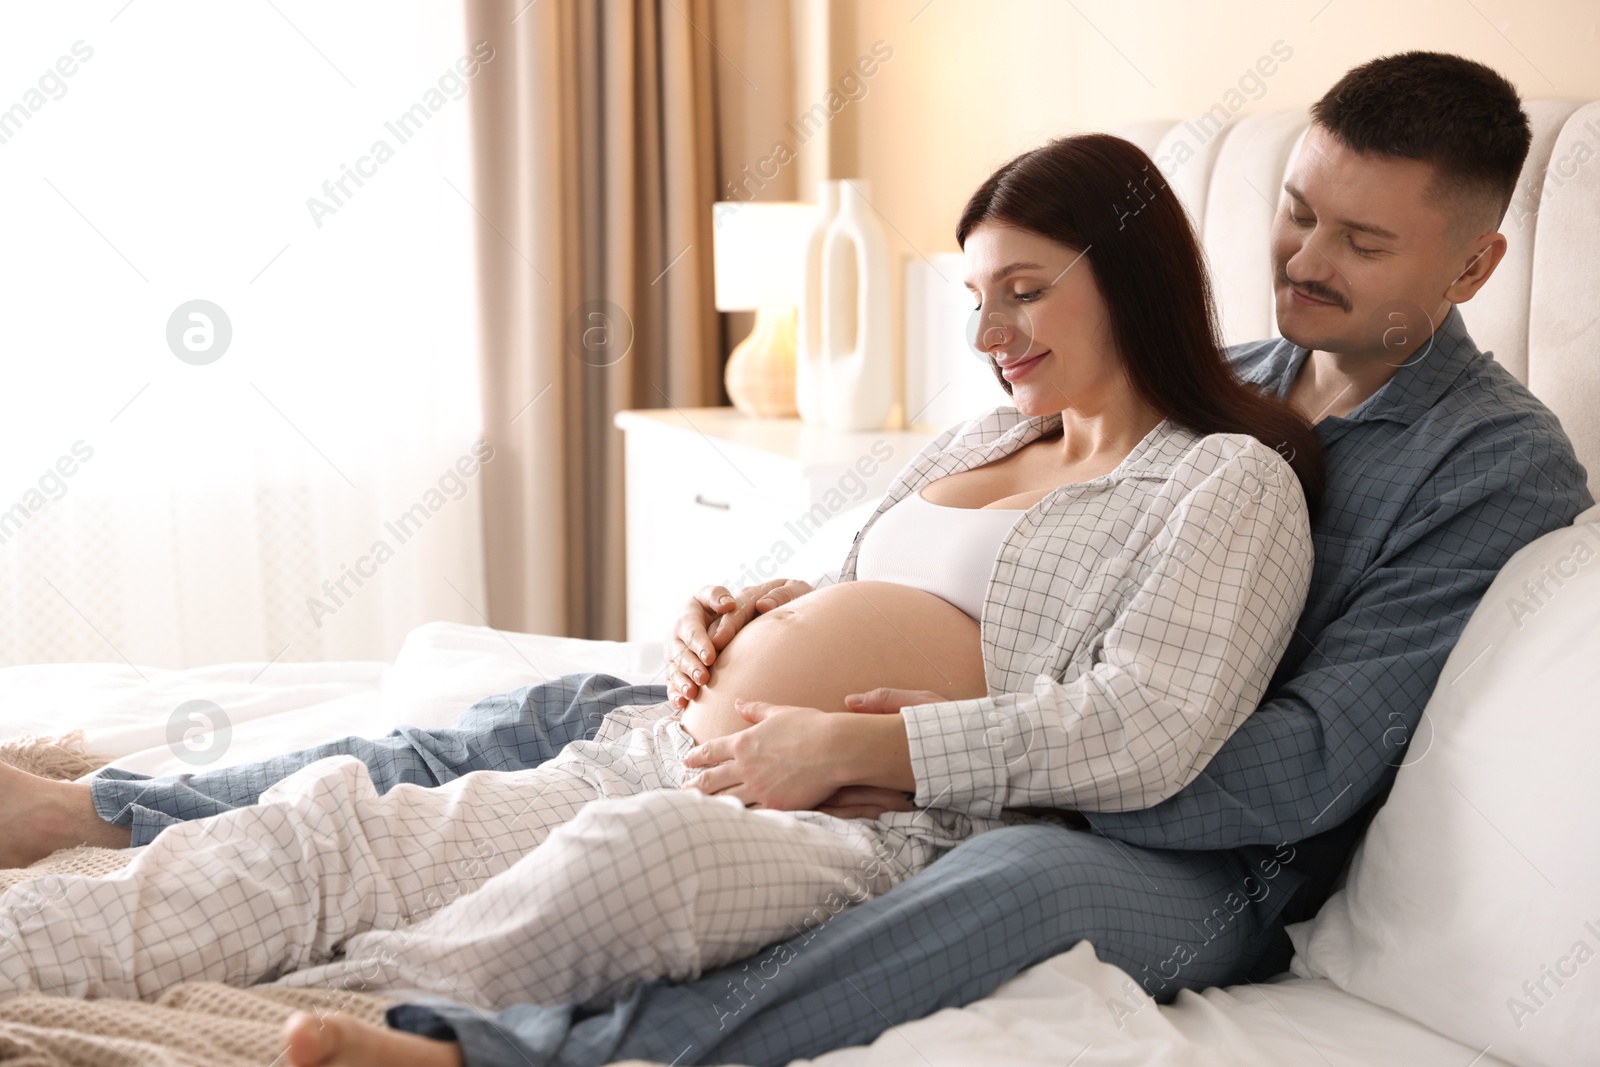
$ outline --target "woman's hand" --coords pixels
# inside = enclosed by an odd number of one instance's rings
[[[664,646],[669,702],[675,710],[683,711],[698,695],[700,685],[708,683],[716,655],[751,618],[813,591],[806,581],[780,578],[749,587],[736,598],[720,585],[708,585],[692,596],[669,634]]]
[[[690,750],[684,761],[685,767],[702,771],[683,785],[710,794],[733,795],[749,806],[787,810],[808,810],[825,800],[846,783],[834,780],[830,727],[839,716],[814,708],[773,704],[759,701],[735,700],[735,708],[754,726],[736,733],[713,739]]]
[[[904,721],[897,715],[855,715],[741,699],[735,701],[736,710],[753,725],[748,729],[710,740],[690,750],[684,761],[685,768],[701,770],[683,786],[738,798],[748,806],[786,810],[810,810],[822,805],[844,786],[872,786],[904,793],[916,790]]]

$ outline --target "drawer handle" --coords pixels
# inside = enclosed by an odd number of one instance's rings
[[[706,499],[703,495],[697,493],[694,499],[695,503],[699,505],[725,510],[729,510],[731,507],[730,503],[724,502],[718,502]]]

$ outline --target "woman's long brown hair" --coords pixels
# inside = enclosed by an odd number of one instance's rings
[[[1318,510],[1324,486],[1323,452],[1313,427],[1285,403],[1238,379],[1226,360],[1203,253],[1185,211],[1153,161],[1133,143],[1104,133],[1059,138],[1003,164],[969,199],[956,228],[960,245],[984,221],[1012,225],[1084,253],[1108,310],[1113,339],[1133,388],[1161,415],[1199,434],[1243,432],[1278,450],[1295,470],[1313,515]],[[990,364],[1006,393],[1013,391],[991,358]]]

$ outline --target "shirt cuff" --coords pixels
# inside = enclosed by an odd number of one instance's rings
[[[1006,803],[1011,764],[1027,754],[1015,751],[1013,710],[996,706],[991,697],[909,706],[900,711],[905,722],[910,757],[917,788],[914,803],[919,807],[957,810],[975,817],[996,817]]]

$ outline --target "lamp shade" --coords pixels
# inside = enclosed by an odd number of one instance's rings
[[[752,310],[763,307],[797,306],[800,302],[804,273],[805,243],[817,210],[813,204],[799,202],[718,202],[713,205],[713,246],[716,308],[720,311]]]

